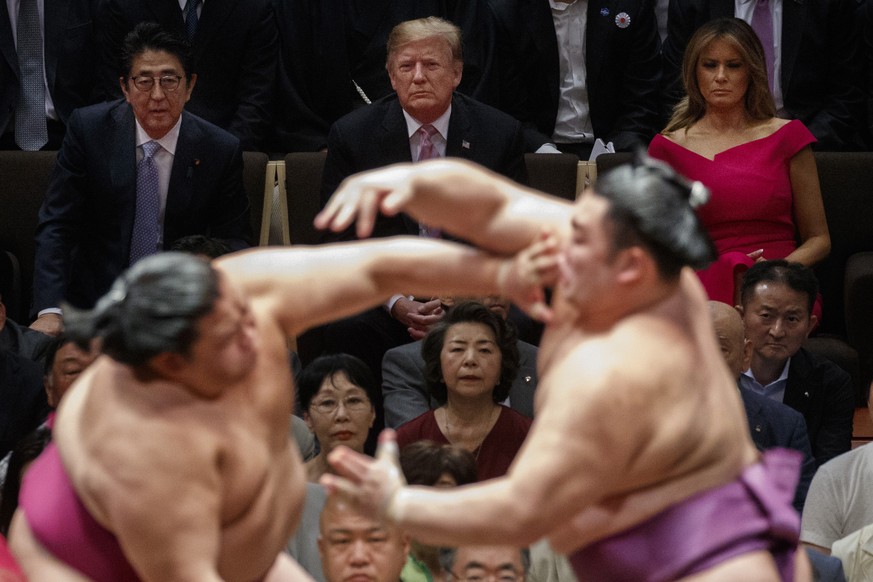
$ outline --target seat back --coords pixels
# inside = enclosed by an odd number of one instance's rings
[[[243,152],[243,184],[250,203],[250,216],[252,228],[252,245],[263,244],[263,217],[265,203],[269,204],[272,199],[272,183],[268,191],[265,187],[266,170],[269,156],[261,152]],[[269,194],[270,198],[265,202],[265,198]]]
[[[527,172],[529,186],[537,190],[572,201],[575,200],[578,190],[577,186],[579,161],[577,156],[570,154],[546,154],[526,153],[525,158],[525,164]]]
[[[20,297],[17,307],[11,310],[7,304],[7,315],[21,324],[29,323],[29,310],[31,304],[35,254],[35,236],[39,211],[47,189],[58,153],[53,151],[38,152],[0,151],[0,247],[12,253],[18,260],[20,271]]]
[[[313,220],[321,208],[320,198],[323,168],[326,160],[326,152],[299,152],[288,154],[285,158],[285,199],[287,203],[288,231],[287,236],[291,244],[313,245],[320,243],[321,235],[313,225]]]
[[[831,251],[828,257],[815,269],[819,279],[823,301],[822,331],[846,336],[845,305],[845,276],[847,262],[850,256],[856,253],[873,250],[873,229],[870,218],[873,214],[873,152],[816,152],[815,154],[825,211],[831,239]]]

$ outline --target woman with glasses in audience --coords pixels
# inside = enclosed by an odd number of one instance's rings
[[[375,420],[375,411],[373,403],[377,388],[371,371],[361,360],[348,354],[340,353],[318,357],[301,371],[297,385],[299,400],[305,422],[315,436],[320,449],[317,455],[305,464],[308,480],[303,512],[295,534],[288,542],[286,550],[317,582],[325,582],[317,541],[319,533],[319,517],[326,500],[326,492],[318,482],[320,476],[329,471],[327,456],[334,447],[344,445],[359,453],[363,453],[366,440]]]
[[[372,403],[377,397],[375,381],[371,372],[364,362],[349,354],[332,354],[317,358],[302,371],[299,381],[298,390],[304,420],[317,439],[319,450],[318,454],[306,463],[308,480],[315,483],[329,468],[327,456],[336,446],[344,445],[357,452],[363,452],[366,440],[375,420],[375,409]]]
[[[738,304],[738,284],[745,272],[754,262],[769,259],[785,259],[811,266],[824,259],[830,251],[830,241],[814,157],[810,146],[816,139],[801,122],[778,118],[768,81],[767,64],[761,43],[751,27],[739,18],[725,18],[712,21],[700,27],[689,42],[683,61],[683,81],[687,95],[677,105],[667,128],[650,143],[650,156],[666,161],[680,173],[707,186],[711,192],[710,201],[698,210],[699,216],[718,250],[718,260],[698,274],[711,299],[734,305]]]
[[[425,362],[425,380],[431,395],[441,405],[398,427],[397,441],[400,448],[417,441],[426,439],[455,445],[470,451],[476,459],[478,479],[483,480],[504,475],[526,437],[532,420],[504,405],[518,368],[519,355],[514,327],[480,302],[462,302],[449,309],[442,321],[435,325],[422,342],[422,355]]]

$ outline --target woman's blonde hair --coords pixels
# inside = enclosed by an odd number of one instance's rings
[[[697,30],[689,42],[684,55],[682,69],[683,84],[686,94],[675,107],[671,118],[663,133],[668,133],[689,127],[702,118],[706,111],[707,105],[700,89],[697,77],[697,66],[704,51],[716,40],[724,40],[738,51],[749,72],[749,82],[744,101],[745,110],[752,119],[761,120],[772,118],[776,113],[775,104],[770,90],[763,47],[754,30],[743,20],[736,18],[721,18],[706,23]]]

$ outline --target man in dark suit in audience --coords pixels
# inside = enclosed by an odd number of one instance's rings
[[[800,413],[785,405],[743,387],[738,386],[748,421],[750,434],[757,448],[762,451],[776,447],[790,448],[799,451],[804,457],[793,505],[798,512],[802,511],[810,484],[816,470],[816,464],[811,451],[804,418]],[[751,344],[745,340],[743,321],[737,310],[729,305],[715,301],[710,301],[709,305],[717,338],[731,374],[738,382],[742,372],[748,368],[748,363],[751,356]]]
[[[432,16],[442,17],[455,23],[462,29],[465,58],[465,70],[458,91],[494,106],[494,88],[493,29],[484,0],[276,0],[275,7],[280,40],[276,121],[273,149],[280,152],[325,150],[330,126],[341,117],[392,93],[391,83],[385,67],[387,38],[394,26],[405,21]]]
[[[428,393],[425,381],[425,363],[421,353],[421,340],[390,349],[385,353],[382,363],[382,388],[386,426],[395,428],[440,405]],[[519,361],[517,374],[509,392],[509,407],[530,418],[534,416],[534,395],[537,383],[536,361],[538,348],[518,339]],[[484,297],[482,302],[506,320],[509,314],[509,301],[500,297]]]
[[[604,2],[575,3],[563,0],[490,0],[497,25],[501,108],[550,138],[561,151],[575,153],[587,161],[595,138],[613,142],[616,150],[630,150],[637,146],[646,146],[660,127],[659,122],[661,71],[660,45],[653,0],[608,0]]]
[[[107,21],[102,40],[103,81],[106,94],[113,97],[119,96],[116,71],[119,48],[125,35],[139,22],[157,22],[166,30],[187,38],[192,46],[191,72],[198,74],[197,91],[186,107],[188,111],[228,131],[239,138],[243,151],[259,150],[270,126],[278,49],[278,35],[271,0],[187,0],[182,7],[179,0],[107,0]]]
[[[525,179],[522,124],[508,115],[456,92],[462,77],[461,31],[458,27],[440,18],[431,17],[399,23],[388,38],[387,70],[395,93],[344,116],[332,126],[328,140],[328,152],[322,179],[322,205],[346,177],[362,171],[401,162],[420,161],[437,157],[458,157],[473,161],[518,181]],[[396,294],[383,306],[328,325],[324,329],[323,345],[309,349],[306,344],[317,340],[320,330],[311,331],[302,341],[302,357],[306,363],[310,351],[347,352],[367,362],[380,384],[382,357],[388,349],[422,338],[429,326],[439,320],[442,314],[439,300],[409,297],[399,288]],[[378,217],[373,236],[414,235],[435,236],[439,234],[404,215]],[[326,242],[355,239],[352,228],[343,233],[326,233]],[[378,427],[382,420],[382,402],[376,402]]]
[[[669,0],[668,35],[663,48],[666,92],[665,103],[669,109],[683,96],[681,69],[684,51],[691,37],[699,26],[715,18],[739,16],[755,27],[754,18],[759,6],[768,11],[774,45],[770,49],[775,61],[768,70],[772,75],[770,82],[780,117],[801,120],[817,139],[816,150],[862,150],[859,120],[863,117],[863,91],[864,61],[861,51],[860,3],[855,0],[803,1],[797,0],[771,0],[767,2],[744,0]],[[775,48],[777,40],[780,49],[777,60]]]
[[[138,25],[125,40],[123,55],[126,70],[120,81],[126,99],[79,109],[73,116],[40,212],[37,230],[33,309],[39,317],[30,327],[55,335],[63,327],[59,307],[62,300],[81,307],[89,307],[110,288],[112,281],[135,260],[169,246],[184,235],[203,234],[226,240],[233,250],[247,246],[250,238],[249,204],[242,182],[242,158],[239,139],[183,110],[198,78],[187,69],[187,43],[152,22]]]
[[[56,0],[41,2],[34,0],[20,0],[16,2],[0,2],[0,149],[55,150],[60,147],[66,125],[73,109],[96,102],[97,92],[96,87],[97,73],[94,67],[97,46],[95,36],[100,0]],[[23,135],[15,136],[16,114],[22,122],[29,113],[35,114],[34,121],[26,124],[34,134],[22,140]],[[40,41],[31,46],[36,52],[17,50],[21,44],[20,35]],[[18,12],[9,12],[9,6],[18,6]],[[30,85],[31,73],[37,85]]]
[[[800,346],[817,323],[812,311],[818,288],[816,277],[809,268],[782,260],[757,262],[745,274],[741,289],[741,310],[747,338],[753,347],[750,366],[740,377],[741,386],[787,405],[803,414],[817,467],[841,453],[850,451],[855,405],[855,393],[850,376],[834,363],[814,355]]]

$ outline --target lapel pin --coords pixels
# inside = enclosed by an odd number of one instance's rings
[[[761,425],[756,425],[755,430],[757,432],[762,432],[762,430]]]
[[[615,23],[618,28],[624,29],[628,27],[631,23],[631,19],[629,15],[625,12],[621,12],[616,15],[615,19]]]
[[[471,147],[470,142],[466,141],[467,140],[462,140],[461,145],[462,149],[467,149],[468,151]]]
[[[195,158],[194,161],[194,166],[196,167],[200,165],[200,159]]]
[[[809,392],[804,392],[804,396],[807,398],[809,398],[810,397]]]
[[[529,383],[531,380],[532,379],[530,375],[524,377],[526,383]]]
[[[606,7],[602,7],[600,10],[600,15],[604,17],[605,17],[609,16],[610,12],[608,8]]]

